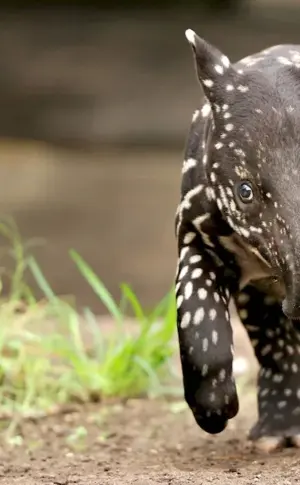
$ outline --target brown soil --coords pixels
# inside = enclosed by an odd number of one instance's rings
[[[84,485],[152,485],[156,484],[175,485],[205,485],[210,483],[224,485],[252,485],[256,484],[271,485],[291,485],[300,483],[300,450],[290,448],[268,455],[254,450],[247,440],[247,432],[256,420],[256,409],[254,383],[256,363],[243,329],[237,320],[233,318],[236,356],[246,358],[249,364],[247,375],[243,375],[238,378],[240,405],[239,415],[231,421],[226,431],[220,435],[210,436],[200,430],[188,409],[182,407],[182,401],[154,400],[131,400],[122,404],[114,402],[82,406],[58,415],[34,421],[22,421],[10,431],[14,441],[9,444],[3,439],[0,443],[0,485],[44,485]],[[102,328],[108,330],[108,320],[100,319]],[[179,363],[177,354],[174,359],[175,369]]]
[[[288,485],[300,482],[300,453],[293,449],[288,449],[269,455],[265,455],[254,451],[246,440],[247,431],[255,419],[253,402],[254,394],[250,393],[242,402],[241,414],[230,424],[229,430],[218,436],[209,436],[199,430],[188,410],[176,410],[170,401],[158,401],[132,400],[122,405],[92,405],[67,414],[49,418],[42,421],[22,423],[16,431],[23,439],[23,443],[13,447],[3,446],[1,450],[0,483],[7,485],[55,484],[59,485],[76,484],[104,485],[123,484],[149,485],[156,484],[178,485],[215,483],[222,485],[231,484],[252,485],[256,483]],[[86,435],[80,437],[78,429],[79,425],[86,431]]]

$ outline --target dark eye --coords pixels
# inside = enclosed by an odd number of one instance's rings
[[[251,183],[247,182],[242,182],[238,187],[237,192],[239,197],[243,203],[251,203],[254,197],[253,191]]]

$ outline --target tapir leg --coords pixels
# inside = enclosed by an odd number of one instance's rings
[[[182,226],[179,235],[179,258],[176,278],[177,322],[185,398],[193,413],[196,421],[201,428],[209,433],[219,433],[226,427],[227,421],[236,415],[238,411],[238,400],[232,371],[233,353],[233,340],[228,307],[230,291],[222,268],[217,266],[211,254],[206,250],[200,235],[192,229],[188,230]]]
[[[235,299],[238,312],[243,323],[248,333],[260,366],[258,377],[258,410],[259,416],[258,421],[252,429],[249,436],[250,440],[257,441],[258,446],[268,451],[286,445],[300,446],[300,335],[299,328],[284,316],[280,304],[270,297],[251,286],[247,286]]]

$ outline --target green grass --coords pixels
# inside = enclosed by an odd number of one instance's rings
[[[113,322],[112,332],[103,332],[96,317],[89,308],[84,308],[82,314],[67,300],[55,295],[36,261],[29,253],[12,221],[0,222],[0,232],[8,241],[10,254],[14,261],[15,270],[10,278],[10,290],[7,297],[2,296],[0,303],[0,418],[17,416],[21,419],[25,416],[38,416],[58,410],[66,403],[96,401],[106,398],[126,398],[144,395],[149,396],[176,392],[177,388],[167,387],[172,371],[170,360],[174,350],[175,312],[174,294],[172,290],[152,311],[146,312],[130,287],[125,284],[121,284],[121,300],[118,304],[92,269],[75,250],[71,250],[69,256],[78,270],[110,314]],[[45,296],[38,301],[25,282],[26,272],[31,272]],[[134,332],[129,332],[125,324],[125,318],[129,308],[135,315]],[[6,278],[10,275],[2,271]]]

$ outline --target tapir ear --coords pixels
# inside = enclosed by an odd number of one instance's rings
[[[225,102],[226,92],[233,90],[233,85],[234,79],[237,74],[228,57],[226,56],[216,48],[202,39],[192,30],[189,29],[185,31],[185,35],[193,50],[197,73],[198,79],[208,99],[213,103],[218,103]]]

